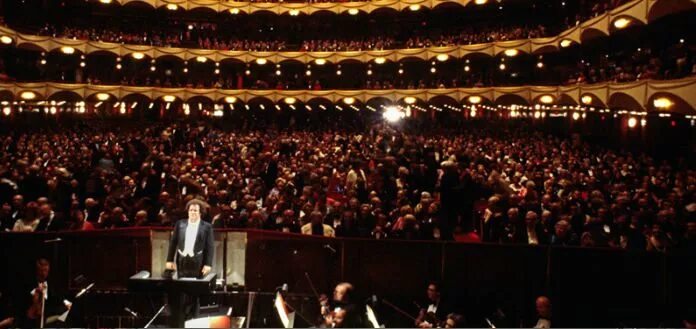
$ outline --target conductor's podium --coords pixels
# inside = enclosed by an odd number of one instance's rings
[[[136,292],[164,293],[168,295],[170,315],[170,327],[185,328],[184,306],[181,300],[183,294],[197,298],[198,296],[210,294],[213,291],[216,277],[216,273],[210,273],[202,278],[178,278],[175,273],[171,278],[151,276],[148,271],[142,271],[128,278],[129,291]],[[230,322],[228,318],[226,324],[229,328]]]

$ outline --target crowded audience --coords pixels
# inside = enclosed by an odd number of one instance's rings
[[[393,38],[379,37],[373,37],[365,40],[310,40],[302,42],[299,50],[304,51],[344,51],[377,50],[394,49],[396,43]]]
[[[193,198],[204,200],[209,208],[207,219],[216,228],[242,228],[327,236],[393,239],[479,241],[508,244],[603,247],[663,252],[693,244],[696,237],[696,172],[682,162],[659,162],[643,154],[633,154],[590,145],[576,136],[572,140],[541,134],[522,124],[503,126],[481,123],[456,132],[431,128],[427,133],[398,131],[380,123],[353,131],[320,129],[244,131],[219,130],[203,123],[199,125],[179,123],[138,129],[85,126],[52,132],[15,132],[2,136],[4,146],[0,154],[0,221],[3,231],[26,232],[105,229],[169,225],[186,216],[184,205]]]
[[[38,31],[39,35],[86,40],[139,45],[148,45],[162,47],[179,47],[224,50],[271,51],[279,51],[286,50],[285,42],[277,40],[250,40],[236,36],[222,37],[217,28],[217,24],[211,23],[184,23],[174,22],[168,25],[146,30],[126,26],[121,29],[111,26],[85,28],[69,27],[58,28],[48,24]]]
[[[398,40],[393,36],[388,35],[365,37],[304,40],[295,45],[286,40],[250,40],[239,35],[225,35],[229,33],[213,23],[175,23],[166,28],[128,31],[129,26],[121,30],[112,26],[86,28],[45,26],[37,32],[38,35],[106,42],[164,47],[178,47],[223,50],[270,51],[351,51],[452,46],[536,38],[549,36],[546,27],[541,25],[534,27],[518,26],[465,28],[465,29],[432,33],[427,31],[413,31],[406,40]]]
[[[449,26],[445,29],[424,20],[421,25],[411,26],[405,31],[395,32],[400,30],[399,22],[385,23],[384,29],[367,31],[357,30],[348,35],[340,29],[328,34],[337,36],[326,39],[321,32],[326,30],[321,22],[305,22],[306,26],[298,25],[280,25],[274,30],[274,24],[250,21],[206,22],[177,19],[155,21],[131,18],[127,21],[107,17],[87,22],[71,20],[49,23],[40,28],[21,25],[27,23],[19,22],[18,28],[33,30],[40,35],[127,44],[224,50],[267,51],[299,50],[310,51],[341,51],[374,50],[464,45],[492,42],[547,37],[619,6],[627,0],[584,0],[574,4],[567,4],[569,11],[562,11],[561,15],[566,15],[564,24],[561,16],[556,23],[537,21],[530,25],[522,21],[510,22],[500,26],[494,18],[487,23],[471,22],[464,26]],[[560,8],[566,8],[565,2]]]
[[[580,3],[579,10],[574,17],[566,17],[566,23],[569,27],[578,25],[584,21],[596,17],[605,13],[626,3],[630,2],[630,0],[581,0]]]
[[[591,61],[583,60],[577,64],[577,73],[571,74],[565,82],[567,84],[577,84],[607,82],[628,82],[652,79],[676,79],[696,74],[696,57],[694,57],[694,49],[681,42],[658,51],[650,48],[639,48],[632,52],[613,57],[605,56],[600,56]]]
[[[539,38],[549,36],[545,26],[539,25],[535,27],[518,26],[514,27],[507,26],[483,28],[467,28],[457,32],[451,32],[437,36],[433,38],[423,37],[416,37],[408,39],[405,44],[407,48],[417,48],[465,45],[485,43],[500,41],[506,41]]]

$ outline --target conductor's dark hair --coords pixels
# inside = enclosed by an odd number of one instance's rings
[[[208,210],[208,204],[205,202],[199,199],[193,199],[188,202],[187,203],[185,208],[187,212],[189,212],[188,211],[192,205],[197,205],[199,206],[199,210],[201,214],[201,218],[205,218],[207,214]]]

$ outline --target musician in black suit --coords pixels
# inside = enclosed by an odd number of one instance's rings
[[[166,269],[171,270],[178,270],[178,277],[199,277],[204,276],[211,272],[214,255],[214,238],[212,225],[200,219],[205,216],[207,209],[207,204],[201,200],[193,199],[187,203],[186,208],[188,215],[188,219],[180,220],[176,223],[171,239],[168,251],[167,258]]]
[[[429,282],[427,290],[427,300],[423,305],[415,322],[416,327],[421,328],[428,328],[441,327],[447,316],[453,309],[449,302],[444,299],[441,295],[440,286],[437,282]]]
[[[49,286],[50,262],[44,258],[39,258],[36,262],[36,273],[35,277],[27,277],[26,282],[19,282],[14,300],[17,304],[18,327],[27,328],[32,328],[40,327],[42,319],[46,327],[54,327],[59,326],[62,321],[59,316],[72,308],[72,302],[65,299],[66,295],[61,288],[59,284],[53,281]]]
[[[322,320],[319,326],[330,328],[366,328],[370,326],[369,320],[366,315],[366,307],[355,302],[355,290],[353,284],[346,282],[342,282],[337,285],[333,294],[333,298],[330,302],[327,295],[321,295],[320,300]]]

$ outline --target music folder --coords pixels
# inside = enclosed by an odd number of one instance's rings
[[[377,319],[375,314],[373,310],[370,306],[371,305],[366,305],[366,309],[367,317],[370,323],[371,325],[372,323],[373,328],[380,328],[380,326]]]
[[[284,328],[293,328],[294,324],[295,312],[289,312],[286,304],[282,295],[278,292],[275,299],[275,307],[278,314],[282,323]]]

